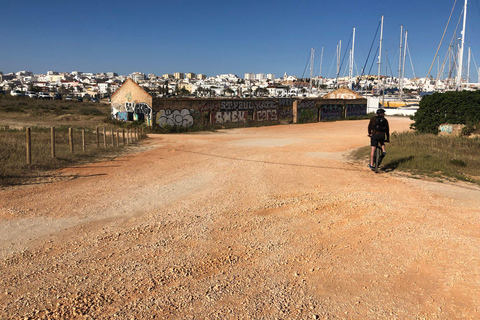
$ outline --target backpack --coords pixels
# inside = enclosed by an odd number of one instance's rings
[[[387,132],[388,130],[388,124],[387,120],[383,117],[379,117],[377,116],[375,120],[375,131],[380,132]]]

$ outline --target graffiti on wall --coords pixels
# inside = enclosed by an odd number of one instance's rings
[[[312,109],[300,109],[298,113],[298,122],[302,123],[309,122],[314,122],[318,121],[318,109],[316,108]]]
[[[453,126],[449,124],[441,124],[439,128],[441,132],[452,133],[453,129]]]
[[[238,100],[224,100],[226,101],[220,101],[219,111],[232,111],[237,110],[235,111],[257,110],[276,109],[276,102],[272,100],[266,100],[256,101],[248,100],[244,101]]]
[[[293,118],[293,110],[291,106],[289,107],[283,107],[281,106],[277,109],[279,109],[279,117],[284,118]]]
[[[248,111],[220,111],[215,113],[215,122],[223,124],[229,122],[246,122],[246,121],[248,117]]]
[[[293,105],[294,99],[292,98],[279,98],[278,100],[279,106],[286,107],[292,107]]]
[[[324,97],[326,99],[343,99],[352,100],[357,99],[360,97],[354,93],[342,92],[336,92],[338,93],[333,92]]]
[[[272,100],[262,100],[260,101],[253,101],[254,105],[256,110],[261,110],[276,109],[277,107],[276,102]]]
[[[116,119],[122,121],[127,121],[128,119],[128,113],[126,112],[120,112],[116,113]]]
[[[257,120],[260,121],[277,121],[278,119],[277,114],[277,110],[275,109],[270,109],[266,110],[258,110],[257,113]]]
[[[321,107],[321,119],[324,120],[338,119],[342,117],[343,108],[342,105],[325,105]]]
[[[297,108],[298,110],[307,109],[312,109],[316,107],[316,101],[314,100],[302,100],[298,103]]]
[[[254,106],[252,102],[253,101],[234,101],[231,100],[227,101],[221,101],[220,104],[220,111],[231,111],[235,110],[238,111],[253,110]]]
[[[367,113],[367,106],[365,105],[347,105],[347,112],[346,116],[349,117],[365,116]]]
[[[149,116],[151,112],[151,109],[149,105],[145,103],[138,103],[140,104],[136,104],[134,108],[134,112],[137,114],[142,114],[147,115]]]
[[[125,102],[125,111],[128,112],[134,112],[135,104],[134,102]]]
[[[157,112],[156,116],[156,120],[157,124],[161,127],[170,126],[172,127],[179,126],[186,128],[192,127],[194,122],[192,114],[193,110],[186,109],[176,110],[162,109]]]
[[[213,112],[214,116],[215,122],[223,124],[229,122],[246,122],[249,118],[250,113],[250,120],[252,116],[251,110],[252,111],[256,112],[256,117],[257,121],[278,121],[277,110],[277,103],[273,100],[263,100],[259,101],[253,100],[221,100],[219,101],[205,101],[200,104],[199,109],[202,112]]]
[[[199,110],[202,112],[215,112],[220,110],[220,106],[219,101],[203,101],[205,102],[201,102],[199,106]]]

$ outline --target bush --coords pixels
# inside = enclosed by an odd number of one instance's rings
[[[478,124],[475,124],[471,122],[468,122],[462,129],[461,134],[465,136],[469,136],[473,133],[477,131],[478,127]]]
[[[468,124],[480,122],[480,92],[462,91],[464,92],[455,92],[437,93],[428,96],[424,96],[420,102],[418,111],[410,118],[415,121],[411,127],[421,133],[429,133],[438,134],[438,126],[445,123],[454,124]]]

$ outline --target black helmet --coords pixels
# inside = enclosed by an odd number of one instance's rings
[[[385,110],[381,108],[379,109],[377,109],[376,113],[379,114],[385,114]]]

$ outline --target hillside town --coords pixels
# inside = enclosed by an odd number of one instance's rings
[[[233,74],[224,74],[213,76],[208,76],[204,74],[184,73],[164,74],[160,76],[138,72],[134,72],[128,75],[120,75],[114,72],[93,73],[74,71],[70,72],[63,72],[49,71],[45,74],[35,74],[30,71],[21,71],[3,74],[0,70],[0,92],[5,94],[18,95],[24,95],[40,98],[54,98],[55,95],[72,98],[107,99],[124,83],[127,78],[131,78],[153,97],[244,97],[320,97],[340,87],[348,87],[364,95],[375,95],[398,92],[400,82],[398,77],[379,76],[373,75],[353,77],[326,78],[322,77],[304,78],[285,74],[277,79],[274,74],[255,73],[245,73],[243,79]],[[440,80],[421,78],[405,79],[403,79],[402,93],[417,94],[421,92],[446,91],[453,83],[454,79]],[[479,84],[468,84],[463,87],[467,90],[475,90],[479,89]]]

